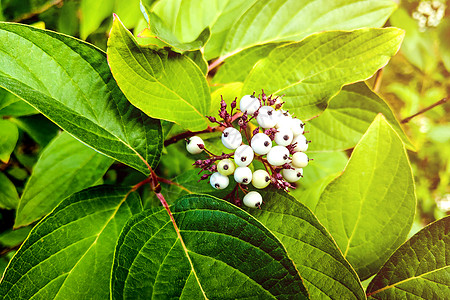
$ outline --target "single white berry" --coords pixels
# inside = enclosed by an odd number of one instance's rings
[[[216,172],[212,174],[210,178],[210,183],[213,188],[218,189],[225,189],[229,184],[229,179],[228,177],[223,175],[218,172]]]
[[[290,145],[293,139],[293,134],[290,128],[282,127],[283,128],[279,128],[277,133],[275,135],[275,139],[274,139],[277,144],[281,146],[286,146]]]
[[[259,110],[257,118],[256,118],[259,125],[263,128],[270,128],[274,127],[277,123],[280,116],[280,115],[279,111],[276,111],[273,107],[267,106],[262,106]]]
[[[296,143],[294,150],[298,152],[305,152],[308,148],[308,142],[305,136],[303,135],[298,135],[293,139],[292,144]]]
[[[249,167],[237,167],[234,173],[234,178],[237,183],[248,184],[252,181],[252,173]]]
[[[269,136],[263,133],[258,133],[252,137],[251,143],[251,147],[252,147],[254,152],[260,155],[264,155],[268,153],[272,147],[272,142]]]
[[[236,129],[232,127],[228,127],[223,131],[222,136],[222,142],[225,147],[229,149],[233,150],[239,147],[242,143],[242,136],[240,132]]]
[[[296,136],[300,135],[304,133],[304,124],[301,120],[297,119],[292,119],[290,126],[294,136]]]
[[[197,145],[203,145],[204,147],[204,143],[203,141],[200,137],[196,136],[192,136],[194,137],[189,138],[186,143],[186,147],[187,151],[191,154],[198,154],[202,152],[204,150]]]
[[[244,205],[251,208],[259,208],[262,204],[262,197],[259,193],[255,191],[251,191],[244,196],[243,201]]]
[[[293,154],[292,159],[292,165],[297,168],[303,168],[307,166],[309,161],[308,157],[305,153],[301,152],[297,152]]]
[[[267,160],[271,165],[276,166],[280,166],[284,164],[289,162],[289,151],[286,147],[282,146],[273,146],[267,155]]]
[[[278,129],[279,128],[285,127],[290,128],[291,126],[292,118],[288,112],[281,110],[281,114],[275,127]]]
[[[219,173],[225,176],[228,176],[234,173],[236,167],[233,161],[229,159],[224,159],[220,161],[217,166],[217,169]]]
[[[284,179],[288,182],[294,182],[298,181],[302,176],[303,178],[303,169],[301,168],[297,168],[293,169],[283,169],[282,171],[282,175]]]
[[[252,184],[255,188],[262,189],[266,187],[270,184],[270,176],[268,172],[264,170],[256,170],[252,175]]]
[[[236,164],[241,167],[245,167],[247,166],[253,161],[254,155],[253,149],[250,146],[246,145],[240,145],[236,150],[234,155],[234,159]]]
[[[252,115],[259,109],[261,105],[259,100],[253,95],[246,95],[242,97],[240,101],[240,109],[242,112],[246,112],[248,115]]]

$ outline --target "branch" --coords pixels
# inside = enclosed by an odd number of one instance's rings
[[[212,127],[208,126],[208,128],[204,130],[200,131],[193,132],[189,131],[184,132],[174,136],[164,141],[164,146],[166,147],[172,144],[177,142],[177,141],[181,140],[194,136],[198,134],[205,133],[209,133],[217,131],[217,129],[221,126]]]
[[[403,124],[407,123],[412,119],[417,116],[426,112],[439,105],[443,104],[448,100],[448,96],[444,98],[429,106],[410,116],[402,120],[401,123]]]
[[[378,92],[380,88],[383,75],[384,69],[385,68],[382,68],[377,71],[375,78],[373,89],[374,92]]]

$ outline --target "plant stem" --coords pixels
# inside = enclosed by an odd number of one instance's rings
[[[448,100],[448,96],[427,107],[412,115],[406,118],[401,121],[402,124],[407,123],[412,119],[417,116],[426,112],[439,105],[443,104]]]
[[[384,68],[382,68],[377,71],[374,83],[373,90],[374,92],[378,92],[380,88],[383,75],[384,71]]]

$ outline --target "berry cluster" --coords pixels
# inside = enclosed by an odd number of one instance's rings
[[[233,111],[236,107],[236,98],[231,104],[231,112],[227,113],[227,105],[223,99],[219,111],[220,121],[213,117],[207,117],[211,122],[219,124],[219,128],[223,128],[221,140],[224,146],[234,152],[227,154],[215,155],[206,149],[203,141],[199,136],[194,136],[188,139],[186,147],[188,152],[192,154],[198,154],[204,151],[209,154],[209,158],[202,160],[198,160],[193,164],[201,169],[199,174],[204,171],[208,172],[201,176],[201,180],[209,179],[211,185],[216,189],[225,189],[229,184],[229,176],[233,175],[237,184],[233,191],[225,197],[239,206],[243,204],[249,207],[260,207],[263,202],[260,194],[256,191],[248,192],[246,187],[251,183],[256,189],[262,189],[271,184],[277,188],[287,191],[291,188],[295,188],[295,184],[303,175],[303,168],[307,166],[310,159],[305,153],[309,143],[303,134],[305,124],[282,109],[283,103],[279,97],[266,96],[263,91],[259,98],[254,95],[245,95],[240,102],[240,111],[233,115]],[[252,172],[249,166],[256,159],[263,164],[265,169],[256,170]],[[258,125],[254,130],[250,130],[254,119]],[[241,202],[239,196],[239,188],[245,195]],[[237,121],[237,128],[233,127],[233,121]],[[243,143],[243,134],[246,139],[247,144]]]

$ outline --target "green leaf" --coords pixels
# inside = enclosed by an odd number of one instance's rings
[[[309,209],[284,192],[268,189],[261,191],[264,202],[260,210],[251,209],[251,214],[267,227],[283,244],[300,273],[312,299],[365,299],[365,295],[356,273],[345,259],[330,235]]]
[[[131,219],[123,230],[116,248],[111,287],[113,299],[132,298],[146,299],[156,297],[194,299],[234,299],[248,298],[271,299],[277,298],[286,299],[290,298],[303,299],[308,298],[306,290],[299,275],[281,243],[260,223],[242,210],[222,200],[210,196],[190,195],[181,198],[171,209],[184,243],[181,242],[166,211],[162,209],[147,210]]]
[[[450,299],[450,263],[448,259],[448,255],[450,246],[450,216],[447,216],[425,227],[397,249],[370,283],[367,292],[369,299]]]
[[[227,36],[221,55],[227,55],[255,45],[277,41],[300,40],[312,33],[328,30],[350,30],[365,27],[379,27],[383,25],[396,6],[395,2],[388,0],[336,0],[331,2],[326,0],[301,1],[295,0],[269,0],[267,1],[257,1],[251,8],[246,11],[232,27]]]
[[[24,131],[35,141],[42,147],[45,147],[60,131],[59,127],[52,122],[44,116],[40,114],[36,115],[30,116],[25,116],[17,118],[10,118],[9,120],[15,124],[16,124],[18,128]],[[24,101],[20,101],[27,105]]]
[[[26,115],[30,115],[38,113],[35,109],[25,102],[13,94],[5,90],[0,88],[0,116],[10,116],[17,117]]]
[[[305,119],[313,117],[323,111],[327,106],[328,100],[338,93],[342,86],[348,84],[367,79],[388,62],[389,58],[397,52],[404,34],[401,30],[394,28],[384,29],[362,29],[349,32],[337,31],[320,33],[310,36],[302,41],[287,44],[276,48],[270,52],[269,56],[259,61],[245,80],[242,95],[260,92],[262,88],[268,94],[285,95],[283,99],[286,103],[283,107],[299,117]]]
[[[123,226],[130,217],[142,210],[139,197],[134,193],[129,194],[129,188],[120,188],[109,186],[100,186],[85,190],[66,199],[50,214],[34,227],[29,236],[11,261],[0,284],[0,295],[2,299],[28,299],[33,298],[52,299],[56,298],[65,299],[109,299],[109,292],[110,278],[115,245]]]
[[[35,107],[43,114],[65,130],[93,148],[148,175],[147,163],[154,168],[157,165],[162,147],[162,135],[160,122],[147,117],[129,103],[116,84],[109,70],[105,53],[91,45],[67,36],[18,24],[0,23],[0,85],[13,92]]]
[[[19,202],[19,197],[15,186],[3,172],[0,172],[0,208],[7,209],[16,209],[17,206]]]
[[[105,173],[113,161],[109,158],[93,150],[72,137],[67,133],[64,132],[58,136],[44,149],[27,182],[18,207],[14,226],[19,227],[30,224],[50,212],[62,200],[68,196],[92,185],[100,179]]]
[[[409,148],[414,149],[414,147],[409,140],[393,113],[391,109],[385,101],[367,87],[366,83],[360,82],[343,88],[338,95],[331,100],[328,107],[319,117],[314,119],[307,123],[309,134],[309,139],[313,141],[307,151],[329,151],[342,150],[354,147],[361,138],[378,113],[382,113],[404,142]]]
[[[19,135],[18,129],[16,125],[11,122],[7,120],[0,119],[0,132],[2,133],[0,136],[0,160],[6,163],[9,161],[11,153],[12,153],[17,143]]]
[[[95,0],[81,0],[80,9],[80,35],[82,39],[86,39],[90,34],[97,30],[104,19],[111,16],[115,2],[117,0],[105,0],[101,1]]]
[[[108,60],[113,74],[120,87],[131,103],[152,117],[174,122],[190,130],[196,131],[206,128],[207,124],[205,116],[209,112],[210,100],[209,89],[204,75],[195,63],[190,59],[182,55],[164,50],[156,51],[150,48],[139,46],[133,36],[121,23],[119,19],[115,18],[108,43]]]
[[[334,238],[347,259],[356,270],[361,280],[366,279],[378,271],[381,266],[399,245],[404,242],[411,227],[415,211],[415,194],[412,173],[404,145],[397,134],[382,115],[378,115],[355,148],[349,161],[342,175],[330,183],[322,194],[315,212],[319,220],[328,230]]]
[[[140,1],[119,0],[115,0],[114,13],[121,16],[121,18],[123,22],[127,28],[133,28],[138,24],[139,20],[142,15],[140,7]]]
[[[14,247],[20,244],[26,239],[32,228],[31,226],[29,227],[25,227],[14,230],[10,229],[1,233],[0,236],[0,245],[4,246],[5,247]]]
[[[191,59],[200,69],[205,76],[207,76],[206,75],[208,71],[208,63],[200,50],[195,50],[197,51],[193,51],[185,52],[185,55]]]

